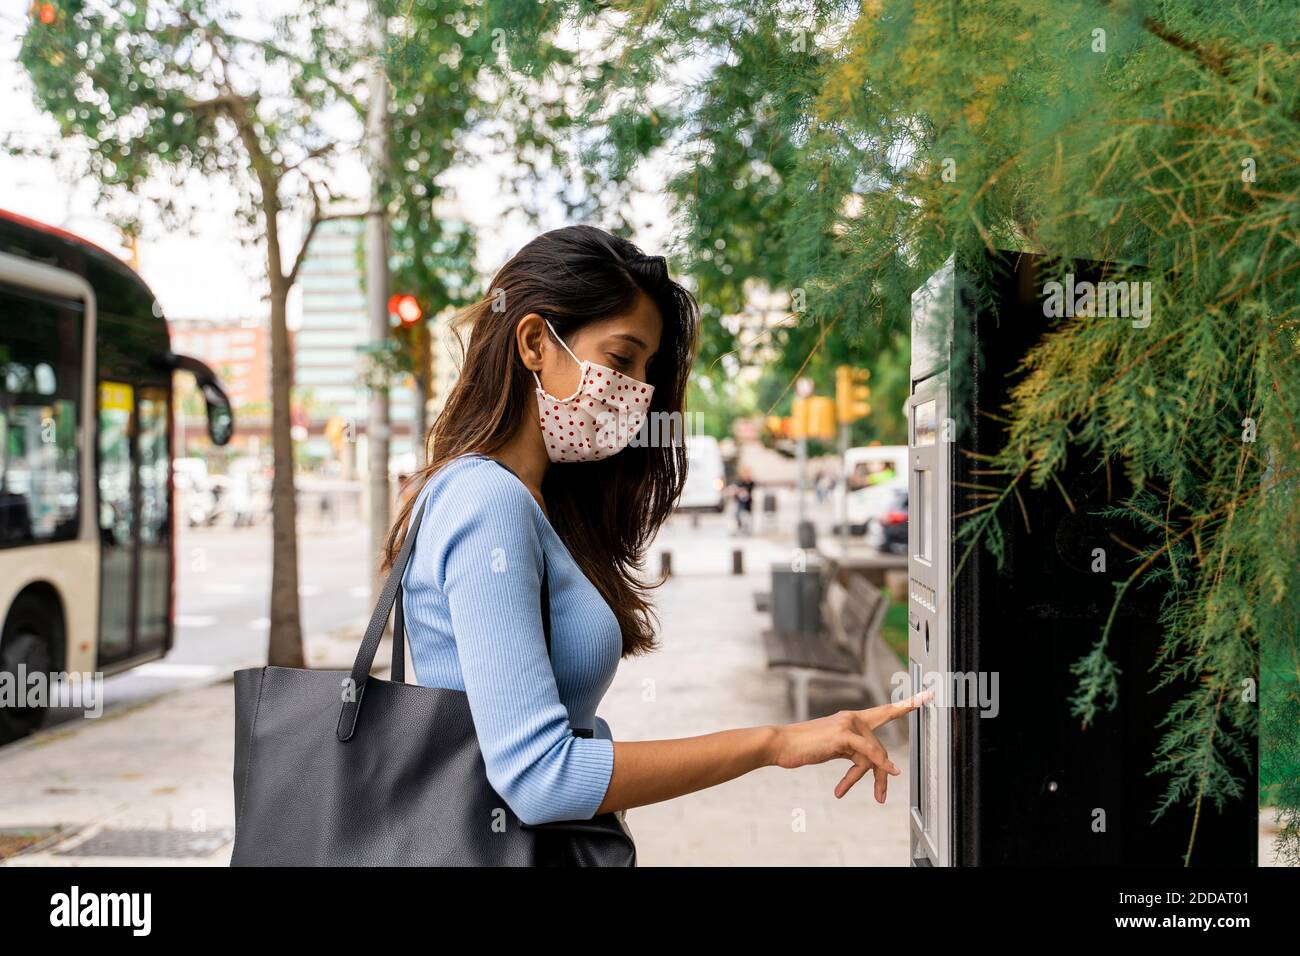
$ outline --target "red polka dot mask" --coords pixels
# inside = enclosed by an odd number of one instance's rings
[[[640,427],[650,403],[655,386],[634,379],[606,366],[578,359],[547,321],[547,327],[580,366],[581,376],[578,388],[566,399],[557,399],[546,392],[534,371],[540,427],[550,460],[554,462],[596,461],[611,456],[627,446]]]

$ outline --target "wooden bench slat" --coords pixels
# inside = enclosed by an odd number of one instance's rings
[[[856,661],[842,649],[828,643],[823,635],[801,634],[789,634],[768,630],[762,633],[769,667],[783,666],[802,667],[838,673],[852,673],[858,669]]]
[[[833,577],[829,579],[820,606],[824,630],[816,634],[795,634],[766,630],[762,633],[768,668],[786,668],[797,720],[806,720],[808,707],[808,683],[819,675],[828,680],[868,681],[868,674],[881,669],[879,632],[889,603],[884,591],[860,575],[847,576],[847,584],[841,584]],[[888,699],[888,691],[876,686],[872,693],[873,699]]]

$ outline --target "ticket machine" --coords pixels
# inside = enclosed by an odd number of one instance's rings
[[[948,615],[940,611],[939,600],[950,572],[951,549],[948,545],[950,495],[940,492],[950,487],[949,434],[940,443],[940,430],[950,420],[948,403],[953,297],[957,293],[955,263],[951,258],[912,298],[912,324],[911,396],[908,404],[909,434],[909,673],[912,690],[925,689],[929,675],[948,673],[952,668]],[[950,822],[952,803],[950,762],[945,756],[951,753],[950,723],[943,719],[942,700],[921,707],[912,714],[910,809],[912,861],[919,865],[950,865],[953,860]]]
[[[1148,773],[1161,733],[1158,724],[1187,685],[1152,691],[1157,677],[1149,671],[1161,640],[1159,586],[1130,589],[1115,616],[1108,648],[1119,669],[1118,705],[1085,729],[1069,705],[1078,681],[1069,668],[1093,646],[1112,607],[1116,584],[1133,572],[1126,548],[1144,544],[1133,524],[1098,514],[1130,493],[1121,463],[1076,448],[1058,482],[1038,490],[1019,483],[1017,498],[1000,513],[1002,566],[984,544],[957,539],[957,530],[1010,476],[991,474],[986,462],[1005,442],[1003,411],[1021,359],[1052,323],[1043,306],[1050,265],[1039,256],[1001,251],[969,266],[951,259],[912,295],[911,393],[909,400],[909,667],[912,689],[932,689],[936,700],[910,715],[910,847],[913,866],[1068,864],[1181,866],[1193,824],[1193,810],[1183,805],[1154,820],[1166,779]],[[1256,754],[1234,769],[1247,783],[1244,796],[1221,809],[1202,804],[1190,865],[1255,865],[1257,847]],[[1104,279],[1107,265],[1089,262],[1079,269],[1079,281]],[[1121,316],[1087,321],[1129,321]]]

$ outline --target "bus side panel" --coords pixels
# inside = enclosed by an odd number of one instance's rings
[[[72,672],[93,672],[96,660],[96,639],[99,609],[97,604],[99,551],[97,541],[61,541],[34,548],[0,549],[0,606],[6,616],[18,594],[33,583],[43,582],[53,586],[61,602],[67,639],[63,669]]]

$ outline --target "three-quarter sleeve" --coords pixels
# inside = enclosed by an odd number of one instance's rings
[[[593,818],[606,794],[613,768],[613,740],[575,737],[566,708],[560,698],[545,643],[539,602],[544,550],[539,536],[537,504],[519,480],[497,464],[484,463],[456,470],[426,516],[423,527],[434,531],[434,576],[446,597],[464,686],[489,782],[522,822],[531,824]]]

